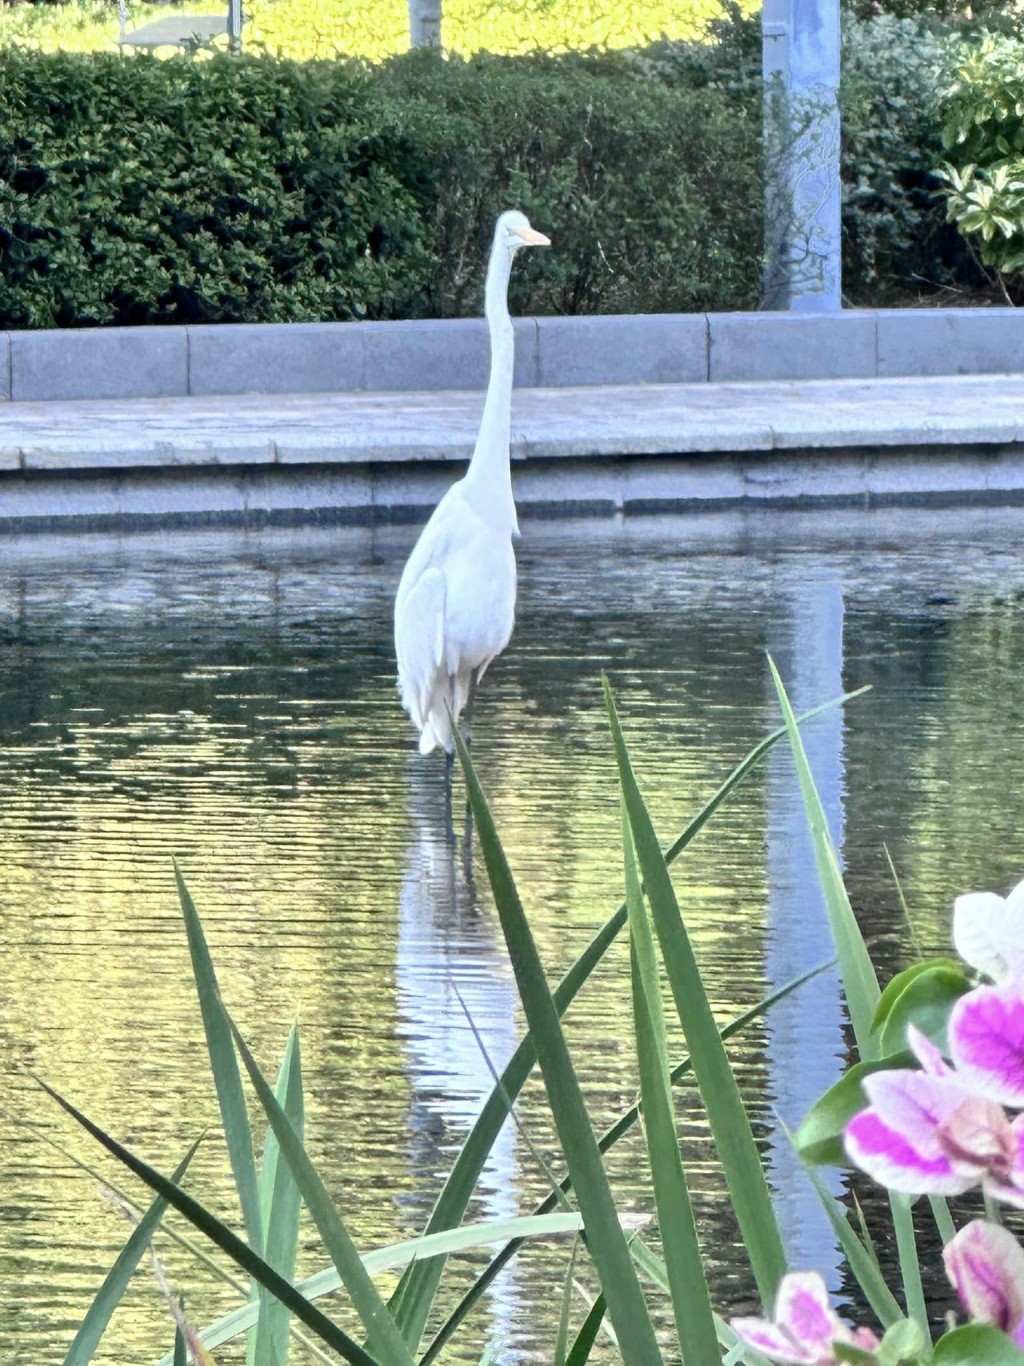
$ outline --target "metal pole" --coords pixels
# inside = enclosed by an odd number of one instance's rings
[[[242,0],[228,0],[228,27],[229,51],[236,55],[241,52],[241,38],[243,23]]]
[[[841,307],[840,222],[840,129],[837,97],[840,71],[840,0],[764,0],[762,15],[763,36],[765,185],[765,308],[810,312],[838,311]]]

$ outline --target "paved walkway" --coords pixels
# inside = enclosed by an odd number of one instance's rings
[[[1024,374],[932,378],[522,389],[516,392],[513,409],[513,454],[520,457],[599,456],[969,444],[1024,443]],[[471,450],[481,408],[480,393],[436,392],[260,395],[9,403],[0,405],[0,469],[117,468],[190,463],[351,462],[465,459]]]
[[[1024,374],[933,378],[518,389],[513,403],[513,452],[526,501],[569,507],[580,501],[617,507],[776,497],[796,501],[908,496],[1024,497]],[[0,404],[0,524],[43,517],[140,515],[272,511],[370,507],[376,513],[429,503],[452,477],[436,463],[465,460],[471,452],[482,402],[480,393],[444,392],[257,395]],[[196,495],[201,484],[222,489],[216,496]],[[151,476],[161,470],[163,492],[157,497]]]

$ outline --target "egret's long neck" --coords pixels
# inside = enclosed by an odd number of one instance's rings
[[[514,366],[514,332],[508,310],[507,295],[512,253],[496,245],[492,251],[486,279],[485,312],[490,334],[491,366],[480,429],[466,480],[467,489],[483,500],[496,517],[503,521],[508,520],[513,530],[518,529],[512,491],[509,457],[511,402]]]

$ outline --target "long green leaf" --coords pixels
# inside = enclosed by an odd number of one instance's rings
[[[694,1366],[711,1366],[720,1361],[710,1299],[691,1201],[679,1147],[655,944],[637,871],[628,814],[622,810],[625,883],[629,925],[633,1010],[645,1134],[660,1232],[679,1344],[684,1361]]]
[[[535,1043],[554,1123],[583,1215],[589,1252],[598,1274],[611,1321],[622,1346],[625,1366],[662,1366],[662,1358],[649,1314],[618,1218],[606,1174],[555,1006],[518,892],[466,746],[456,728],[454,734],[490,882],[527,1022]]]
[[[102,1146],[203,1233],[244,1270],[272,1294],[280,1298],[313,1333],[355,1366],[380,1366],[379,1362],[310,1302],[213,1214],[173,1182],[137,1157],[92,1121],[51,1087],[37,1077],[36,1081],[57,1104]]]
[[[428,1234],[458,1225],[465,1213],[477,1181],[508,1112],[508,1103],[517,1097],[537,1060],[532,1038],[528,1033],[514,1052],[502,1075],[500,1088],[495,1086],[461,1149],[424,1230]],[[392,1307],[407,1342],[414,1349],[421,1339],[444,1267],[443,1258],[413,1265],[392,1297]],[[787,734],[786,727],[782,725],[759,742],[742,759],[664,853],[669,865],[679,857],[748,775]],[[624,902],[610,919],[601,927],[553,992],[555,1005],[560,1016],[567,1010],[627,921]],[[804,724],[869,691],[864,687],[801,713],[799,724]],[[444,1345],[448,1324],[435,1336],[420,1366],[428,1366]]]
[[[881,995],[875,971],[849,901],[838,859],[790,701],[773,660],[768,656],[768,662],[793,754],[820,881],[824,895],[848,1008],[861,1061],[869,1061],[879,1056],[878,1039],[872,1034],[872,1023]]]
[[[581,1232],[583,1226],[582,1217],[576,1212],[519,1217],[501,1221],[463,1225],[458,1228],[386,1246],[363,1255],[363,1264],[368,1273],[375,1274],[431,1258],[443,1259],[452,1254],[481,1248],[511,1239],[520,1241]],[[212,1349],[236,1338],[250,1329],[256,1321],[256,1305],[250,1302],[228,1313],[204,1329],[200,1335],[205,1346]],[[295,1288],[310,1301],[338,1290],[342,1284],[337,1269],[331,1265],[297,1282]],[[172,1366],[169,1354],[159,1360],[156,1366]]]
[[[916,1320],[923,1330],[927,1332],[928,1318],[921,1273],[920,1259],[913,1219],[912,1203],[909,1197],[895,1192],[889,1192],[889,1200],[903,1285],[907,1315]]]
[[[281,1160],[279,1142],[271,1129],[266,1138],[260,1173],[261,1212],[266,1236],[265,1256],[268,1263],[289,1280],[293,1281],[298,1243],[301,1196],[297,1183],[287,1163]],[[275,1089],[275,1095],[301,1143],[304,1131],[304,1101],[298,1029],[292,1025]],[[252,1344],[252,1360],[257,1363],[267,1362],[274,1366],[285,1366],[288,1359],[290,1315],[286,1307],[277,1300],[267,1305],[266,1313]]]
[[[88,1366],[114,1311],[123,1297],[130,1280],[160,1223],[167,1206],[167,1201],[158,1195],[136,1226],[112,1266],[84,1318],[64,1360],[64,1366]],[[176,1169],[171,1179],[176,1184],[180,1182],[202,1140],[198,1139],[192,1146]]]
[[[262,1255],[264,1242],[256,1164],[245,1099],[231,1037],[218,1007],[219,987],[199,915],[179,867],[175,862],[174,871],[183,915],[212,1071],[224,1128],[224,1134],[245,1226],[251,1246]]]
[[[866,1246],[850,1223],[846,1209],[827,1187],[819,1171],[809,1164],[805,1164],[805,1169],[846,1258],[849,1267],[873,1312],[885,1328],[903,1318],[901,1307],[889,1289],[871,1249]]]
[[[430,1366],[478,1300],[519,1249],[520,1241],[512,1240],[492,1260],[480,1274],[439,1329],[421,1360],[420,1366]],[[773,992],[725,1026],[720,1033],[724,1042],[765,1013],[770,1007],[822,972],[834,966],[834,961],[829,961],[809,970]],[[633,1127],[639,1117],[639,1103],[630,1107],[603,1133],[598,1142],[602,1153],[606,1152]],[[687,1056],[672,1071],[671,1078],[674,1084],[693,1071],[691,1059]],[[555,1206],[555,1198],[550,1195],[535,1208],[535,1215],[545,1214]],[[571,1180],[567,1175],[560,1184],[564,1193],[571,1189]]]
[[[263,1075],[240,1033],[221,1002],[220,1007],[231,1030],[237,1049],[279,1144],[281,1155],[290,1168],[306,1205],[367,1333],[369,1349],[387,1366],[412,1366],[412,1357],[404,1340],[365,1267],[344,1223],[287,1115]]]
[[[719,1034],[674,892],[667,865],[634,775],[610,687],[605,679],[605,692],[623,795],[672,995],[688,1044],[694,1070],[743,1240],[764,1306],[773,1306],[777,1288],[786,1267],[783,1245],[760,1158],[732,1069]]]
[[[871,1028],[882,997],[878,981],[862,934],[851,907],[836,852],[789,698],[771,656],[768,660],[794,757],[802,796],[843,983],[844,992],[860,1060],[868,1063],[881,1057],[881,1041]],[[927,1319],[911,1208],[908,1203],[890,1192],[889,1202],[900,1262],[907,1312],[927,1333]]]
[[[606,1303],[603,1295],[599,1295],[590,1308],[586,1317],[567,1356],[565,1366],[584,1366],[589,1359],[606,1311]]]
[[[568,1351],[568,1339],[573,1292],[573,1280],[579,1243],[577,1239],[574,1243],[564,1279],[558,1327],[553,1355],[553,1366],[566,1366],[566,1359]]]
[[[669,1293],[669,1280],[667,1268],[663,1260],[636,1234],[631,1241],[630,1249],[637,1266],[644,1276],[666,1293]],[[728,1350],[734,1348],[738,1342],[737,1336],[727,1322],[715,1313],[714,1320],[719,1345]],[[750,1348],[744,1348],[743,1359],[751,1366],[770,1366],[768,1360]]]

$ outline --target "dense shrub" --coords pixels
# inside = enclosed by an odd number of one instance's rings
[[[851,301],[879,303],[950,281],[963,262],[956,234],[946,227],[934,169],[941,156],[939,85],[950,60],[953,39],[938,36],[926,20],[885,15],[863,21],[848,13],[843,26],[842,76],[841,91],[843,179],[842,189],[844,290]]]
[[[998,272],[1008,293],[1018,302],[1024,295],[1024,46],[1019,39],[988,37],[981,43],[964,49],[952,80],[944,95],[942,140],[948,160],[945,170],[948,217],[977,245],[983,262]]]
[[[375,66],[351,60],[299,64],[266,57],[155,60],[0,51],[0,327],[137,323],[461,316],[479,311],[487,246],[496,212],[518,203],[555,239],[556,250],[533,257],[513,278],[513,308],[527,314],[756,308],[761,296],[762,219],[760,22],[734,12],[714,28],[712,43],[662,42],[632,51],[445,59],[433,52],[409,53]],[[949,200],[990,261],[1006,267],[1024,247],[1023,174],[1003,172],[997,163],[1022,152],[1018,49],[1004,40],[962,63],[953,92],[939,93],[964,39],[937,35],[930,20],[845,16],[842,91],[844,289],[850,303],[903,303],[938,287],[986,284],[981,267],[945,215],[937,176],[942,119],[958,176]],[[985,242],[982,213],[991,202],[999,209]]]
[[[374,68],[355,62],[291,63],[264,58],[194,60],[51,55],[8,50],[0,54],[0,327],[128,323],[456,315],[477,310],[486,242],[497,210],[518,202],[557,239],[558,250],[518,277],[516,306],[525,311],[683,310],[755,304],[759,282],[759,105],[729,89],[691,89],[653,78],[631,56],[444,59],[417,52]]]
[[[251,61],[47,56],[8,51],[0,57],[0,208],[0,322],[9,327],[202,320],[226,321],[386,315],[407,274],[426,268],[415,204],[396,174],[402,136],[389,122],[367,73],[355,66],[327,67]]]
[[[388,83],[414,137],[421,181],[416,185],[439,265],[428,306],[431,313],[459,314],[479,308],[480,268],[496,212],[509,203],[518,203],[556,239],[556,250],[531,263],[513,282],[513,302],[523,312],[603,312],[684,310],[754,306],[760,289],[760,102],[719,91],[699,91],[653,78],[631,55],[486,58],[441,63],[420,52],[391,63]]]

